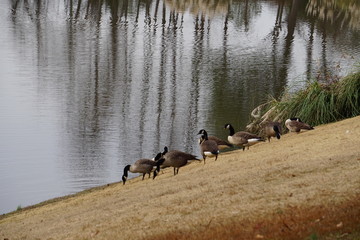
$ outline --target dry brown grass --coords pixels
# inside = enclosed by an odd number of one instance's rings
[[[360,195],[355,198],[332,206],[315,206],[310,208],[294,206],[288,206],[283,209],[279,209],[265,217],[261,218],[240,219],[236,218],[228,218],[221,222],[213,223],[211,219],[207,224],[200,223],[190,231],[181,231],[167,232],[164,234],[155,234],[145,239],[154,239],[163,240],[176,239],[180,240],[185,239],[275,239],[285,239],[289,240],[304,239],[318,239],[321,235],[322,239],[360,239]]]
[[[360,116],[331,124],[317,127],[311,131],[298,134],[288,134],[278,140],[253,146],[247,151],[237,151],[221,154],[216,162],[211,159],[205,163],[194,163],[180,169],[179,174],[173,177],[171,168],[165,171],[154,180],[137,178],[129,180],[126,185],[114,184],[71,197],[49,202],[40,206],[16,212],[0,218],[0,239],[190,239],[317,239],[322,236],[327,238],[354,239],[359,236],[360,197]]]

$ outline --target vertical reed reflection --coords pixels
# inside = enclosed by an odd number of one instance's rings
[[[70,109],[75,101],[79,111],[67,110],[67,112],[78,112],[78,123],[86,125],[77,128],[92,132],[92,136],[100,133],[102,108],[121,106],[121,112],[125,114],[134,111],[138,111],[134,120],[138,122],[132,130],[139,131],[137,139],[140,143],[140,152],[147,151],[151,148],[142,149],[143,142],[147,142],[146,129],[147,114],[157,114],[155,131],[158,139],[161,134],[162,122],[169,120],[171,124],[167,125],[170,137],[155,141],[154,145],[158,147],[165,144],[172,144],[179,141],[179,134],[170,129],[177,123],[178,95],[185,91],[189,93],[189,110],[186,116],[189,120],[180,139],[189,150],[190,148],[185,144],[192,141],[191,132],[197,127],[201,80],[204,76],[204,70],[219,68],[213,77],[220,84],[214,88],[215,96],[221,93],[216,101],[220,101],[226,94],[219,85],[230,84],[234,75],[233,56],[233,52],[229,53],[229,38],[233,33],[229,28],[229,22],[243,26],[244,32],[249,32],[261,4],[257,1],[251,3],[246,0],[230,2],[225,0],[220,0],[208,5],[207,1],[186,2],[152,0],[130,2],[126,0],[120,1],[96,1],[68,0],[64,5],[68,20],[66,26],[67,45],[65,45],[67,70],[69,76],[67,102]],[[290,5],[283,0],[276,1],[278,9],[272,34],[272,71],[275,77],[268,84],[273,85],[271,92],[280,93],[282,88],[286,83],[288,68],[291,64],[292,48],[298,16],[298,12],[304,11],[305,5],[298,0],[292,0]],[[19,1],[12,1],[12,10],[15,17],[20,7],[33,20],[36,31],[35,35],[37,44],[37,64],[47,66],[44,48],[41,44],[43,40],[44,19],[51,14],[48,1]],[[208,51],[205,41],[209,44],[213,38],[211,17],[224,13],[221,61],[211,66],[206,62],[210,59],[208,55],[204,59],[204,51]],[[190,78],[186,89],[178,89],[181,73],[179,49],[185,49],[178,43],[189,37],[193,37]],[[193,36],[183,36],[184,12],[189,10],[192,14],[194,27]],[[245,106],[245,90],[249,89],[252,81],[242,80],[244,88],[240,90],[239,96],[234,99],[244,106],[242,112],[246,113],[255,103]],[[311,23],[308,52],[307,77],[311,77],[312,48],[315,24]],[[90,32],[83,40],[87,41],[87,61],[79,50],[79,34],[84,34],[83,30]],[[320,30],[323,34],[322,55],[323,70],[327,69],[326,29]],[[287,34],[284,42],[280,41],[285,12],[287,21]],[[137,110],[129,110],[130,104],[129,100],[135,92],[141,94],[135,97]],[[157,95],[156,111],[148,105],[151,95]],[[143,41],[143,54],[136,56],[139,41]],[[319,5],[314,6],[313,1],[309,1],[308,11],[313,12]],[[79,66],[87,68],[89,74],[79,75]],[[262,56],[258,55],[250,64],[261,64]],[[80,139],[75,140],[87,142],[86,135],[79,134]],[[279,60],[279,45],[282,45],[282,60]],[[138,76],[137,72],[141,72],[141,77],[136,81],[131,80]],[[122,116],[122,122],[131,121],[128,117]],[[168,118],[165,105],[170,110]],[[161,17],[161,26],[156,22]],[[156,81],[151,80],[155,76],[160,80]],[[208,109],[215,115],[216,110]],[[250,66],[246,62],[242,68]],[[66,119],[74,119],[72,114]],[[76,101],[79,97],[81,92],[81,101]],[[158,56],[160,61],[153,61]],[[122,128],[128,126],[124,122]],[[156,91],[152,90],[155,83]],[[85,23],[85,29],[80,25]],[[160,48],[156,45],[159,40]],[[329,19],[324,15],[322,19]],[[22,27],[16,24],[16,28]],[[160,34],[156,33],[160,29]]]
[[[277,86],[285,86],[287,77],[288,77],[288,73],[292,55],[291,54],[293,50],[293,43],[295,35],[294,34],[297,21],[298,13],[301,6],[301,0],[292,0],[290,7],[290,11],[288,16],[287,25],[287,34],[285,38],[285,42],[283,50],[283,64],[280,65],[283,67],[280,67],[278,79],[279,83],[278,82]]]

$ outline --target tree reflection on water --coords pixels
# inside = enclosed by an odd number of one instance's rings
[[[360,1],[354,0],[309,0],[306,9],[307,14],[318,18],[324,21],[331,22],[329,23],[333,24],[338,21],[341,27],[348,26],[353,29],[358,30],[360,29]]]
[[[287,87],[302,83],[318,75],[324,78],[337,74],[342,69],[333,67],[348,65],[359,57],[359,1],[281,0],[262,1],[236,0],[189,1],[163,0],[65,0],[61,1],[39,0],[13,0],[4,23],[10,25],[6,41],[12,43],[19,56],[16,62],[35,88],[36,106],[44,110],[44,121],[55,128],[58,134],[50,138],[59,149],[59,157],[43,148],[42,154],[48,159],[54,159],[64,165],[62,169],[71,189],[79,190],[106,182],[118,180],[118,171],[135,159],[152,156],[166,145],[172,148],[199,154],[195,133],[203,127],[210,133],[226,139],[226,132],[221,127],[229,121],[238,129],[245,127],[253,108],[268,99],[269,94],[278,98]],[[14,138],[22,138],[22,132],[13,132]],[[16,79],[16,73],[11,74],[8,79]],[[35,73],[33,79],[27,70]]]

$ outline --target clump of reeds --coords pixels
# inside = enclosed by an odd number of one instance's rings
[[[339,83],[337,95],[337,105],[338,103],[337,109],[339,113],[343,118],[356,116],[360,114],[360,72],[358,72],[358,73],[350,75],[345,78],[341,81]]]
[[[322,124],[328,123],[355,116],[360,115],[360,72],[351,74],[339,80],[323,82],[317,80],[307,83],[304,89],[292,94],[286,92],[279,101],[275,99],[271,99],[267,104],[262,105],[261,114],[259,113],[260,109],[255,109],[252,114],[254,118],[251,124],[248,125],[248,130],[256,131],[260,129],[263,122],[270,120],[273,121],[283,121],[288,118],[293,117],[298,117],[309,124],[314,126]],[[255,115],[254,112],[258,111]]]

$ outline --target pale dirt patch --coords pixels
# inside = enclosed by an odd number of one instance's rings
[[[119,183],[45,204],[4,216],[0,220],[0,239],[139,239],[151,235],[177,231],[188,231],[206,229],[210,224],[220,225],[224,222],[260,218],[280,211],[290,206],[308,207],[333,205],[353,198],[360,193],[360,116],[339,122],[321,126],[317,126],[314,130],[298,134],[292,133],[284,135],[280,140],[272,139],[271,143],[266,142],[256,145],[245,151],[240,150],[220,154],[218,160],[208,159],[205,164],[196,162],[180,169],[179,175],[173,176],[173,169],[167,169],[154,180],[137,178],[129,180],[124,186]],[[119,181],[122,173],[119,169]]]

